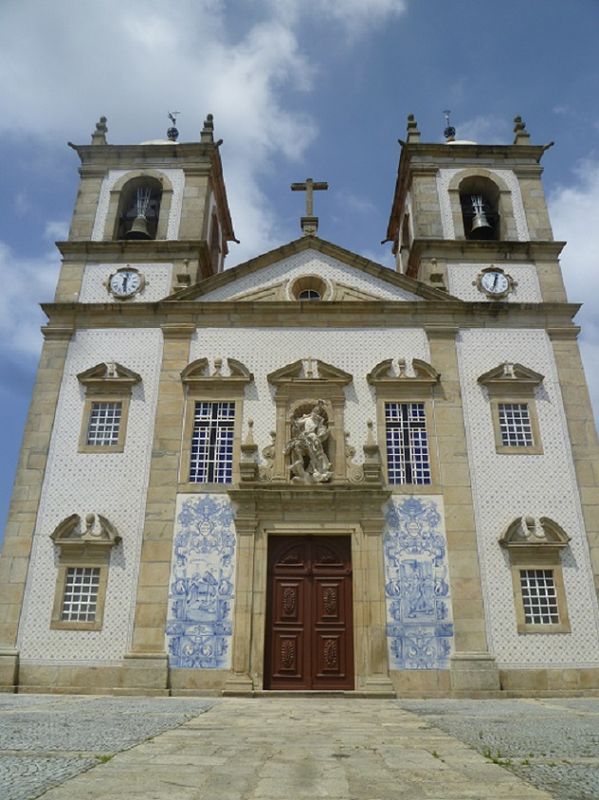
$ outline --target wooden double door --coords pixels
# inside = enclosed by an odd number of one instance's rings
[[[354,689],[352,611],[351,543],[350,536],[274,536],[269,538],[268,557],[268,585],[265,660],[265,688],[287,690],[349,690]]]

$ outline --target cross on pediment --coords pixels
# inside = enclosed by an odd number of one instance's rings
[[[305,182],[291,183],[291,191],[306,191],[306,215],[301,218],[301,227],[304,235],[315,235],[318,229],[318,217],[314,216],[313,211],[313,192],[320,190],[328,190],[328,182],[316,182],[311,178],[307,178]]]

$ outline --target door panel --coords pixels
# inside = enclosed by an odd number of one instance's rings
[[[351,583],[351,537],[291,537],[272,537],[269,541],[267,617],[267,630],[265,653],[265,688],[278,689],[354,689]]]

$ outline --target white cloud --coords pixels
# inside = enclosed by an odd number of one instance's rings
[[[46,223],[44,233],[44,238],[53,241],[63,241],[67,239],[69,230],[69,223],[63,220],[47,221]]]
[[[452,122],[456,128],[456,139],[472,140],[478,143],[495,143],[503,141],[511,140],[509,136],[510,130],[509,123],[504,119],[491,114],[489,115],[482,115],[463,121]]]
[[[576,173],[576,181],[573,185],[559,187],[549,196],[549,206],[556,239],[568,242],[562,256],[562,268],[569,299],[573,302],[585,302],[576,322],[582,325],[580,344],[596,417],[599,421],[599,372],[596,367],[599,362],[599,293],[595,289],[599,267],[599,226],[593,223],[593,216],[599,206],[599,161],[587,160],[580,163]]]
[[[16,258],[6,244],[0,242],[0,276],[2,280],[2,291],[0,295],[0,338],[4,357],[12,361],[20,360],[24,356],[30,358],[37,356],[41,342],[40,325],[44,324],[45,317],[39,306],[40,302],[52,300],[58,275],[59,257],[55,250],[40,258],[24,259]]]

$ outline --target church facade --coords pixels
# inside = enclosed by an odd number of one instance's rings
[[[318,237],[311,193],[325,184],[301,183],[308,200],[301,237],[232,269],[223,269],[228,242],[235,240],[219,149],[209,115],[198,142],[163,141],[123,146],[107,144],[105,119],[100,119],[89,146],[72,146],[81,160],[81,180],[68,241],[58,243],[63,261],[54,301],[45,305],[44,344],[23,443],[0,565],[0,688],[5,691],[183,694],[337,690],[370,696],[484,696],[599,691],[599,461],[595,428],[577,343],[576,306],[566,297],[541,182],[543,147],[534,145],[519,117],[511,146],[456,141],[450,128],[445,143],[424,143],[412,116],[402,148],[387,234],[397,261],[393,271]]]

